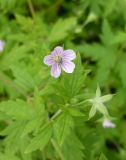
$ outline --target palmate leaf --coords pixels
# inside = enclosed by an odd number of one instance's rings
[[[52,133],[52,129],[53,129],[52,123],[48,123],[50,124],[45,125],[37,135],[32,139],[30,143],[27,147],[25,153],[33,152],[34,151],[38,149],[41,149],[42,150],[46,145],[49,141],[51,137]]]
[[[29,17],[27,18],[21,15],[17,14],[16,15],[16,20],[18,23],[18,25],[19,23],[24,31],[29,31],[32,27],[33,29],[34,24],[33,20]]]
[[[13,119],[20,120],[25,120],[30,119],[30,118],[35,116],[35,113],[33,109],[29,107],[27,103],[25,101],[18,99],[16,101],[10,100],[1,102],[0,105],[0,111],[9,116]]]
[[[33,104],[35,108],[37,113],[41,115],[45,112],[45,107],[43,103],[43,98],[42,100],[41,94],[38,89],[39,88],[35,88],[33,100]]]
[[[81,89],[84,85],[84,83],[87,73],[87,71],[83,72],[83,67],[81,63],[81,58],[79,54],[77,56],[76,63],[75,61],[76,66],[74,72],[71,74],[65,74],[63,75],[63,79],[61,81],[61,85],[60,83],[59,90],[60,94],[70,99],[71,98],[77,95]]]
[[[27,70],[26,68],[22,68],[18,66],[12,65],[11,64],[11,69],[15,78],[15,80],[14,80],[17,85],[18,85],[26,92],[34,88],[35,87],[35,83],[33,78]]]
[[[46,116],[45,107],[43,103],[43,101],[37,88],[35,88],[33,100],[32,102],[34,103],[31,103],[31,108],[32,106],[35,110],[34,111],[36,116],[32,118],[28,121],[26,123],[23,131],[22,132],[22,137],[23,137],[32,132],[33,132],[33,134],[37,133],[40,128],[40,127],[43,123],[44,120]]]
[[[22,45],[21,46],[17,44],[13,46],[13,49],[12,47],[8,54],[6,54],[3,58],[1,62],[1,70],[5,70],[10,68],[11,65],[18,61],[22,60],[22,59],[27,57],[27,54],[26,53],[28,52],[29,48],[28,46]],[[21,36],[20,38],[18,34],[18,38],[22,39],[21,38]]]
[[[78,54],[77,57],[76,62],[76,66],[75,70],[71,76],[70,74],[69,82],[69,86],[67,87],[70,87],[71,91],[71,95],[74,96],[79,92],[82,87],[83,85],[84,87],[84,82],[87,75],[87,71],[83,72],[84,69],[82,65],[81,60],[80,54]],[[67,82],[64,83],[67,85]]]
[[[8,151],[9,149],[10,153],[14,153],[18,151],[20,147],[22,141],[22,143],[26,142],[24,143],[28,144],[28,140],[27,137],[25,137],[21,138],[21,135],[25,125],[25,121],[16,121],[12,123],[10,124],[12,125],[10,125],[0,132],[0,135],[5,136],[6,136],[5,141],[4,139],[4,143],[6,146]]]
[[[21,137],[23,137],[32,132],[34,132],[38,131],[38,129],[41,125],[43,121],[42,116],[36,116],[38,117],[33,118],[27,122],[26,123],[23,130],[22,129],[22,133]]]
[[[60,19],[54,24],[54,25],[51,31],[49,40],[51,41],[49,42],[55,42],[59,41],[63,39],[68,35],[68,31],[71,31],[76,25],[76,18],[74,17],[70,17],[72,18]]]
[[[84,159],[84,155],[83,153],[84,147],[83,145],[75,134],[76,133],[72,132],[70,134],[65,141],[61,148],[62,148],[62,151],[65,158],[65,160],[82,160]]]
[[[67,113],[63,113],[56,121],[54,125],[54,134],[57,140],[59,145],[61,145],[65,142],[64,141],[72,131],[71,128],[72,130],[74,123],[73,125],[73,120],[71,116]]]
[[[96,86],[97,83],[101,84],[99,85],[103,85],[108,82],[107,81],[109,78],[111,71],[113,68],[116,62],[116,53],[117,51],[115,46],[115,48],[109,47],[104,46],[100,44],[93,44],[91,45],[85,44],[84,49],[83,47],[84,56],[89,58],[89,57],[94,61],[97,63],[97,67],[95,71],[94,69],[95,75],[94,77],[91,77],[91,81],[93,81],[91,83]]]
[[[31,119],[30,120],[26,122],[24,129],[22,132],[22,137],[23,137],[29,133],[33,132],[34,134],[37,133],[37,132],[42,124],[43,124],[43,120],[44,120],[46,116],[45,107],[43,103],[43,101],[37,88],[35,88],[33,100],[33,104],[32,102],[31,107],[32,107],[36,110],[34,110],[36,116]]]

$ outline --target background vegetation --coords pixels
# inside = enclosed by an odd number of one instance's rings
[[[0,0],[0,39],[5,42],[4,50],[0,54],[0,146],[0,159],[3,160],[91,160],[126,160],[126,1],[124,0],[33,0]],[[75,50],[78,55],[76,61],[76,68],[73,74],[69,74],[63,73],[61,77],[57,79],[50,77],[50,68],[43,64],[43,59],[45,55],[50,54],[54,47],[58,45]],[[112,129],[104,129],[100,121],[101,114],[97,113],[92,119],[88,120],[89,111],[92,105],[86,104],[80,102],[92,97],[95,93],[98,84],[100,85],[103,95],[110,93],[115,95],[111,101],[107,105],[111,116],[115,118],[116,128]],[[57,116],[54,114],[62,110],[62,112]]]

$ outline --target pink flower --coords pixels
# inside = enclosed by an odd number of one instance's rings
[[[59,46],[58,46],[56,47],[55,47],[53,51],[52,50],[51,55],[45,56],[44,59],[44,63],[49,66],[51,66],[51,75],[56,78],[58,78],[59,77],[61,73],[61,69],[62,69],[66,72],[68,73],[72,73],[73,72],[75,68],[75,64],[71,61],[74,60],[76,58],[76,54],[73,50],[69,49],[67,50],[63,50],[63,48]]]
[[[102,124],[104,128],[115,128],[117,126],[113,123],[108,119],[104,119]]]
[[[5,43],[3,40],[0,40],[0,51],[1,53],[4,49]]]

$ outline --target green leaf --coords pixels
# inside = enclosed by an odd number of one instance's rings
[[[103,21],[102,28],[102,33],[101,37],[102,41],[105,45],[110,45],[111,43],[111,41],[114,37],[114,35],[111,29],[110,25],[106,19]]]
[[[68,114],[66,113],[64,113],[61,115],[60,116],[57,120],[54,125],[54,130],[55,136],[60,146],[61,145],[65,142],[64,141],[70,133],[72,128],[73,128],[73,121],[72,117]]]
[[[27,135],[29,133],[33,131],[34,133],[37,129],[38,131],[38,129],[41,125],[43,120],[44,119],[40,116],[33,118],[27,122],[22,132],[21,138],[22,137],[23,137]]]
[[[83,71],[84,69],[82,65],[81,60],[80,54],[78,54],[76,59],[75,62],[76,66],[74,72],[70,75],[66,75],[65,73],[64,77],[63,82],[62,81],[63,85],[65,92],[64,92],[66,96],[71,98],[75,96],[79,93],[81,89],[84,84],[84,82],[86,78],[88,72],[86,70],[85,72]]]
[[[26,68],[22,68],[18,66],[12,65],[11,64],[11,69],[14,75],[15,79],[16,80],[14,80],[17,85],[18,85],[26,91],[28,91],[34,88],[35,87],[35,83],[33,78],[27,70]]]
[[[74,30],[72,29],[75,27],[76,23],[76,18],[72,17],[71,18],[61,19],[58,20],[55,24],[52,29],[49,37],[51,38],[49,38],[50,42],[57,42],[63,39],[68,35],[68,31]]]
[[[116,34],[112,40],[111,41],[112,46],[114,43],[114,45],[117,44],[115,45],[120,44],[121,44],[126,42],[126,35],[125,31],[120,31],[117,33]]]
[[[62,148],[63,153],[65,158],[65,160],[83,160],[84,158],[84,150],[85,148],[82,143],[79,139],[75,134],[74,132],[70,132],[72,133],[66,138],[64,143],[61,148]]]
[[[3,160],[20,160],[17,156],[12,154],[6,153],[5,154],[1,153],[0,154],[0,159]]]
[[[107,160],[107,159],[103,153],[100,155],[100,156],[99,160]]]
[[[38,88],[35,88],[33,102],[33,104],[35,108],[39,115],[40,113],[41,115],[45,113],[45,107],[43,103],[43,100],[39,91]]]
[[[83,117],[85,115],[80,111],[79,110],[79,109],[72,108],[68,108],[69,113],[73,116],[78,117]]]
[[[16,15],[16,20],[21,26],[23,30],[28,31],[32,28],[33,30],[33,24],[34,24],[32,19],[29,17],[27,18],[21,15],[17,14]]]
[[[35,113],[33,109],[29,107],[29,106],[25,101],[18,99],[16,101],[10,100],[1,102],[0,105],[0,111],[8,115],[12,118],[14,119],[21,120],[29,119],[34,116],[35,116],[34,112]]]
[[[50,124],[46,124],[45,127],[43,127],[39,133],[32,139],[30,143],[27,147],[25,152],[27,153],[32,152],[38,149],[44,150],[42,149],[46,146],[50,139],[52,134],[52,130],[53,128],[52,123],[48,123]]]
[[[109,1],[110,0],[106,1],[104,8],[104,14],[103,12],[104,16],[108,17],[107,16],[111,15],[112,11],[116,8],[117,2],[116,4],[117,0],[113,0]]]

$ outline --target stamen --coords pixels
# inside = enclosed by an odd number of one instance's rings
[[[54,61],[60,64],[61,62],[62,64],[62,57],[59,55],[54,57]]]

